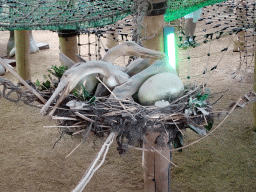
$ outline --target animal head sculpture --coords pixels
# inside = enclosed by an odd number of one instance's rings
[[[129,75],[117,69],[110,63],[105,62],[101,61],[88,61],[90,62],[77,64],[76,67],[73,67],[66,71],[63,75],[55,91],[51,97],[43,107],[41,110],[41,113],[44,114],[54,99],[60,94],[60,97],[52,111],[49,113],[50,117],[54,113],[56,109],[64,99],[75,87],[79,82],[82,79],[89,75],[94,74],[100,74],[106,77],[107,79],[107,86],[113,87],[114,86],[122,84],[128,80],[129,79]]]
[[[151,58],[159,59],[163,59],[167,56],[164,53],[157,51],[145,48],[139,45],[132,41],[127,41],[114,47],[109,50],[104,56],[102,60],[102,61],[111,62],[112,62],[116,59],[121,56],[133,56]]]

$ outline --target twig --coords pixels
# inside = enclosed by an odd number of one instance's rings
[[[20,82],[36,95],[45,105],[46,101],[34,88],[33,88],[16,73],[12,68],[5,64],[4,60],[0,57],[0,63],[11,72],[14,76],[20,80]]]
[[[62,128],[73,128],[78,127],[82,127],[85,125],[75,126],[60,126],[56,125],[58,126],[42,126],[45,128],[57,128],[55,127]]]
[[[52,116],[52,119],[55,120],[72,120],[76,121],[77,119],[76,118],[68,117],[62,117],[56,116]]]
[[[173,122],[178,130],[179,130],[182,135],[183,136],[184,136],[183,132],[181,130],[173,119],[172,120]]]
[[[81,144],[85,142],[88,137],[92,127],[92,123],[91,123],[84,137],[84,140],[75,147],[65,158],[68,158]]]
[[[242,97],[240,97],[236,103],[229,112],[224,119],[220,122],[218,126],[211,130],[208,134],[193,142],[185,146],[174,149],[169,150],[171,151],[171,152],[186,148],[194,144],[195,144],[204,139],[210,135],[221,126],[230,115],[238,105]]]
[[[188,93],[188,94],[181,97],[169,104],[171,105],[186,97],[190,95],[196,91],[200,86],[201,85],[198,86],[193,90]]]
[[[85,116],[78,112],[75,112],[76,115],[83,119],[92,123],[95,123],[95,121]]]
[[[54,143],[53,148],[53,150],[56,145],[61,139],[64,133],[63,131],[62,131],[60,136],[58,140]]]
[[[82,192],[83,190],[90,180],[95,172],[99,169],[104,162],[108,151],[110,146],[113,142],[115,134],[116,133],[111,132],[110,134],[104,143],[102,147],[97,156],[93,162],[84,176],[74,190],[71,191],[74,192]],[[99,163],[97,167],[96,166],[98,162],[99,162],[101,157],[102,157],[102,159],[100,163]],[[103,157],[101,156],[103,155]]]
[[[221,95],[216,101],[209,105],[211,105],[212,106],[216,104],[224,95]]]
[[[114,97],[120,104],[127,113],[130,114],[130,115],[135,122],[136,120],[130,112],[128,112],[126,108],[122,103],[110,89],[105,85],[103,81],[100,80],[100,78],[96,77],[100,82],[101,84],[102,82],[102,84]]]

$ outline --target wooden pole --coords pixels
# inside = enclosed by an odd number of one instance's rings
[[[69,58],[75,62],[80,62],[77,59],[76,53],[77,55],[78,53],[77,35],[77,31],[73,30],[62,30],[64,31],[59,31],[59,47],[60,51],[64,54]]]
[[[115,30],[114,25],[111,25],[112,29],[113,30],[107,31],[106,35],[107,39],[106,47],[109,49],[110,49],[118,45],[119,43],[117,40],[118,36],[117,32]]]
[[[31,76],[29,59],[30,47],[29,35],[29,31],[25,30],[22,30],[18,31],[18,30],[14,32],[15,39],[16,53],[16,67],[19,75],[25,80],[31,80]]]
[[[253,131],[256,132],[256,102],[253,102],[253,110],[252,108],[253,112],[252,110],[253,116]],[[255,93],[256,91],[256,48],[254,48],[254,85],[253,89]],[[255,38],[254,36],[254,40],[255,42]]]
[[[164,156],[168,159],[170,159],[170,155],[169,148],[165,147],[160,148],[154,143],[159,133],[152,133],[146,137],[146,141],[148,141],[144,143],[144,149],[146,149],[143,153],[144,160],[143,165],[144,163],[144,192],[166,192],[170,191],[169,186],[169,162],[157,152],[147,151],[148,149],[152,150],[152,146],[160,152]],[[164,52],[164,39],[163,35],[164,19],[164,15],[157,15],[155,16],[146,16],[143,22],[144,30],[146,30],[141,32],[149,39],[142,42],[144,47],[158,51]],[[156,3],[160,1],[155,1]]]
[[[146,16],[144,19],[143,24],[145,32],[144,30],[141,34],[145,34],[146,38],[148,38],[149,39],[145,40],[142,42],[144,47],[155,50],[159,51],[164,52],[164,38],[163,34],[164,20],[164,15],[159,15],[155,16]]]

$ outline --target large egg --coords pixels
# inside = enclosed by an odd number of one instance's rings
[[[160,73],[153,76],[148,79],[143,83],[138,92],[138,98],[141,104],[144,105],[153,105],[156,101],[163,100],[169,100],[170,97],[172,99],[178,96],[179,94],[184,88],[183,82],[181,80],[176,74],[167,72],[163,72],[165,73]]]

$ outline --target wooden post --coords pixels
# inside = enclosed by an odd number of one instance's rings
[[[253,89],[255,93],[256,91],[256,48],[254,48],[254,85]],[[253,112],[252,110],[253,116],[253,131],[256,132],[256,102],[254,102],[253,105],[253,110],[252,108]],[[254,40],[255,42],[255,38],[254,36]]]
[[[29,60],[30,46],[29,35],[29,31],[25,30],[21,30],[19,31],[15,31],[14,34],[15,38],[16,54],[16,65],[18,73],[24,80],[31,80],[30,65]]]
[[[155,50],[159,51],[164,52],[164,38],[163,34],[164,20],[164,15],[159,15],[157,16],[147,16],[145,17],[143,22],[144,30],[146,30],[141,33],[144,34],[145,32],[146,37],[150,39],[146,40],[145,40],[142,42],[144,47]]]
[[[75,62],[80,62],[77,59],[76,53],[77,55],[78,53],[77,35],[77,31],[73,30],[62,30],[64,31],[59,31],[59,47],[60,51],[68,57]]]
[[[107,39],[106,46],[109,50],[110,49],[118,45],[120,43],[117,41],[118,35],[118,33],[117,33],[114,25],[109,26],[112,28],[108,30],[110,31],[107,31],[106,35]]]
[[[159,133],[152,133],[146,137],[147,142],[144,143],[144,149],[146,149],[143,156],[144,160],[143,165],[144,163],[144,192],[166,192],[170,191],[169,186],[169,179],[168,175],[169,171],[169,162],[157,152],[147,151],[147,149],[152,150],[152,146],[168,159],[170,159],[170,155],[169,148],[165,147],[160,148],[154,143]],[[164,39],[163,35],[164,19],[164,15],[149,16],[146,16],[143,21],[144,31],[141,33],[150,38],[142,42],[144,47],[155,50],[159,51],[164,52]],[[158,3],[164,1],[159,1],[155,0],[155,1],[151,3]]]

